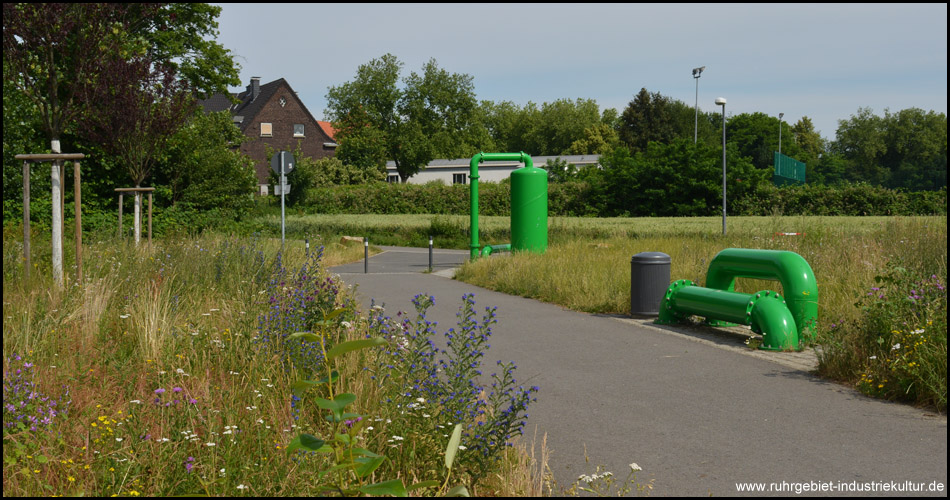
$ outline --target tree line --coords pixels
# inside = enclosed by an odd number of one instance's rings
[[[360,66],[353,80],[328,89],[326,114],[337,126],[340,160],[368,168],[394,160],[403,181],[435,158],[466,158],[480,151],[523,151],[532,155],[606,154],[621,147],[634,156],[648,152],[651,143],[666,145],[693,138],[707,147],[721,147],[721,114],[698,112],[690,104],[641,88],[621,112],[610,108],[601,110],[594,99],[559,99],[550,103],[518,105],[509,101],[477,101],[471,75],[446,72],[431,58],[418,73],[412,72],[400,81],[403,64],[390,53]],[[826,185],[866,182],[871,185],[912,190],[935,190],[946,186],[946,114],[912,108],[878,117],[867,107],[840,121],[834,140],[824,140],[806,115],[793,125],[760,112],[737,114],[726,119],[728,150],[747,160],[759,171],[773,168],[773,152],[779,151],[808,165],[808,183]]]
[[[233,126],[227,113],[203,114],[196,100],[240,85],[237,66],[230,51],[215,41],[220,7],[204,4],[3,4],[4,127],[3,132],[4,222],[21,218],[22,169],[14,154],[58,151],[87,153],[82,165],[84,209],[92,214],[83,221],[114,217],[117,187],[149,185],[155,188],[157,220],[192,225],[239,219],[251,208],[255,179],[251,161],[235,148],[247,139]],[[298,187],[373,182],[383,178],[385,161],[394,160],[403,182],[435,158],[466,158],[480,151],[523,151],[532,155],[603,154],[600,168],[572,171],[563,164],[549,172],[553,182],[573,181],[599,186],[598,213],[649,215],[629,203],[648,205],[657,196],[682,205],[709,204],[722,179],[714,174],[721,161],[721,115],[699,111],[697,124],[692,106],[642,87],[623,110],[601,109],[593,98],[560,99],[540,104],[477,100],[473,76],[444,70],[434,58],[406,76],[397,57],[388,53],[359,66],[352,80],[328,87],[326,117],[335,124],[339,146],[334,162],[314,162],[311,169],[300,168]],[[762,113],[744,113],[727,118],[730,193],[740,196],[771,180],[772,152],[778,149],[778,127],[782,127],[781,152],[808,164],[808,183],[833,186],[860,183],[907,190],[938,190],[946,187],[946,114],[912,108],[878,116],[866,107],[840,121],[835,140],[824,141],[806,116],[792,125]],[[35,217],[48,212],[42,205],[49,202],[49,176],[36,168],[31,177]]]

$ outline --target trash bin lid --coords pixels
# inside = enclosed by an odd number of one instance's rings
[[[671,264],[671,257],[665,253],[659,252],[642,252],[633,256],[630,263],[635,263],[648,265],[665,264]]]

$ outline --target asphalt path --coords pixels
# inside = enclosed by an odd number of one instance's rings
[[[428,273],[428,249],[382,247],[384,252],[370,258],[367,274],[362,261],[330,269],[355,288],[363,305],[383,304],[391,317],[398,311],[414,313],[411,299],[420,292],[436,298],[426,317],[437,322],[440,334],[454,325],[463,294],[474,293],[479,316],[485,307],[497,306],[497,320],[483,366],[488,374],[496,360],[516,362],[518,382],[541,387],[531,406],[523,440],[539,454],[541,438],[546,433],[550,467],[559,486],[568,487],[582,474],[592,475],[599,464],[622,482],[634,462],[643,470],[636,474],[639,484],[653,483],[653,496],[784,496],[947,495],[947,415],[868,398],[847,387],[810,375],[815,364],[813,354],[752,351],[742,345],[742,334],[729,330],[655,326],[650,319],[579,313],[531,299],[503,294],[450,279],[455,269],[469,257],[466,250],[434,250],[433,273]],[[766,491],[740,492],[738,483],[759,483]],[[939,483],[942,491],[929,491]]]

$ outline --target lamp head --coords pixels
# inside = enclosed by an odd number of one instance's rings
[[[701,67],[692,69],[692,74],[695,78],[699,78],[702,72],[705,68],[705,66]]]
[[[715,104],[718,105],[725,105],[727,101],[726,100],[726,99],[722,97],[718,97],[715,101]]]
[[[781,121],[782,117],[783,119],[784,113],[779,113],[779,117]]]

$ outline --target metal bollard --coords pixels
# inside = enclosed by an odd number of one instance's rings
[[[431,234],[429,237],[429,272],[432,272],[433,266],[433,238]]]
[[[364,274],[369,272],[368,271],[368,238],[364,236]]]

